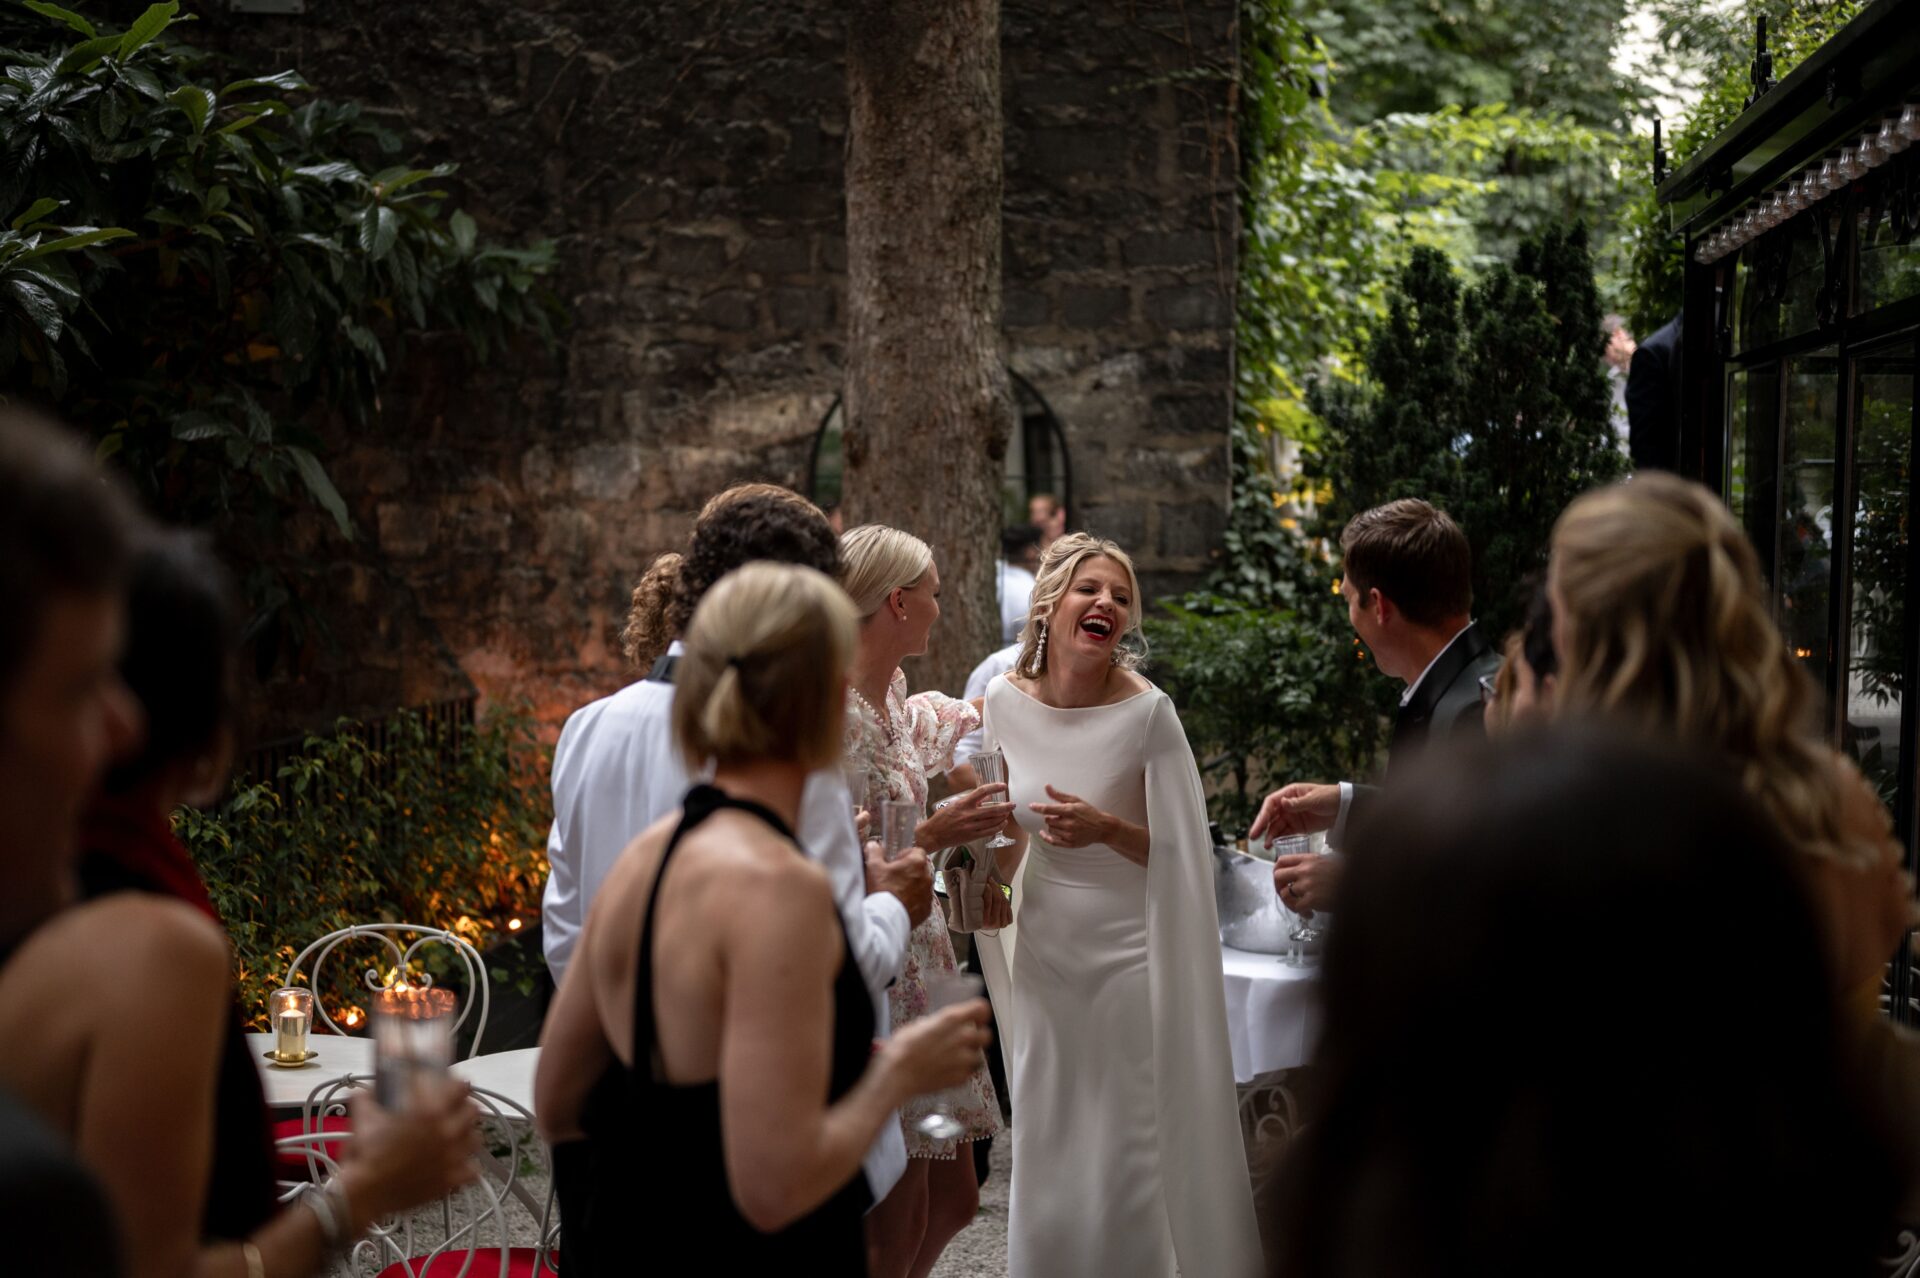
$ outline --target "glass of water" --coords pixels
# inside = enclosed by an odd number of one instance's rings
[[[1303,965],[1308,959],[1306,947],[1318,941],[1323,933],[1313,926],[1312,920],[1296,916],[1291,905],[1283,896],[1282,904],[1295,919],[1297,925],[1289,931],[1289,948],[1285,961],[1291,965]],[[1311,837],[1306,835],[1290,835],[1274,840],[1272,845],[1276,860],[1282,856],[1311,854],[1313,850]]]
[[[985,987],[982,978],[974,974],[958,971],[940,974],[927,980],[927,1014],[931,1015],[943,1010],[984,996]],[[952,1112],[968,1099],[964,1085],[942,1091],[933,1097],[933,1109],[914,1123],[915,1130],[933,1140],[952,1140],[965,1133],[965,1127]]]
[[[997,749],[972,755],[968,761],[980,784],[1007,784],[1009,779],[1007,763],[1003,753]],[[1015,847],[1015,842],[1001,828],[985,846],[989,849]]]

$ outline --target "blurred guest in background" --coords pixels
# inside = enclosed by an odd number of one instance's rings
[[[1911,891],[1886,809],[1852,762],[1825,744],[1815,719],[1816,689],[1789,652],[1769,612],[1756,552],[1725,506],[1704,486],[1669,475],[1644,475],[1582,496],[1562,514],[1553,535],[1549,585],[1559,666],[1555,714],[1568,719],[1601,718],[1697,747],[1725,760],[1795,850],[1817,904],[1836,973],[1848,992],[1869,1001],[1876,996],[1883,966],[1912,920]]]
[[[1679,453],[1682,340],[1682,317],[1677,315],[1632,351],[1625,396],[1629,422],[1629,453],[1636,470],[1675,470],[1679,463]]]
[[[997,573],[996,593],[1000,609],[1003,643],[1012,643],[1017,640],[1026,618],[1034,583],[1034,570],[1039,566],[1041,531],[1032,525],[1019,525],[1002,530],[1001,557]]]
[[[1503,658],[1495,683],[1493,700],[1488,709],[1488,728],[1507,729],[1544,721],[1551,717],[1551,702],[1556,681],[1557,659],[1553,644],[1551,603],[1544,574],[1537,574],[1531,585],[1529,606],[1521,626],[1509,634],[1503,646]]]
[[[1611,739],[1527,732],[1428,758],[1357,827],[1341,898],[1344,925],[1329,937],[1323,975],[1325,1021],[1317,1061],[1319,1101],[1276,1176],[1270,1232],[1281,1278],[1529,1278],[1546,1270],[1578,1278],[1722,1272],[1745,1238],[1754,1250],[1734,1266],[1777,1275],[1867,1275],[1895,1214],[1899,1163],[1882,1138],[1882,1116],[1847,1083],[1832,975],[1795,865],[1800,857],[1716,755],[1682,756]],[[1729,961],[1766,938],[1764,1010],[1737,1018],[1713,1013]]]
[[[81,822],[81,876],[94,903],[63,912],[32,935],[0,984],[0,1041],[37,1043],[35,1052],[0,1061],[0,1076],[70,1137],[106,1186],[124,1229],[132,1274],[162,1276],[251,1272],[252,1266],[289,1278],[321,1274],[373,1222],[437,1199],[471,1178],[476,1116],[461,1084],[452,1084],[405,1115],[389,1114],[356,1095],[352,1141],[341,1144],[341,1172],[291,1207],[278,1206],[264,1101],[234,995],[226,937],[190,856],[171,831],[170,816],[182,803],[211,801],[223,790],[232,753],[233,665],[239,636],[224,572],[198,541],[181,534],[150,534],[134,558],[127,586],[120,685],[133,692],[145,730],[137,748],[123,751]],[[75,981],[96,992],[83,1000],[71,997]]]
[[[1065,534],[1068,515],[1064,504],[1059,497],[1051,493],[1041,493],[1031,496],[1028,505],[1030,523],[1041,532],[1038,551],[1043,555],[1053,542]]]
[[[119,679],[116,665],[122,638],[124,573],[140,520],[122,490],[102,476],[77,441],[53,426],[0,406],[0,595],[7,603],[0,611],[0,1001],[18,984],[12,959],[32,932],[72,899],[79,821],[88,797],[110,760],[138,740],[139,711]],[[55,1245],[34,1248],[33,1269],[58,1278],[104,1278],[121,1273],[121,1234],[99,1183],[9,1083],[0,1083],[0,1231],[18,1247],[38,1238]],[[10,1076],[12,1062],[40,1051],[41,1030],[31,1028],[0,1041],[0,1080]]]
[[[1603,358],[1610,392],[1611,421],[1621,452],[1630,456],[1630,431],[1626,395],[1629,370],[1636,346],[1633,336],[1626,326],[1624,317],[1616,313],[1609,313],[1602,320]]]

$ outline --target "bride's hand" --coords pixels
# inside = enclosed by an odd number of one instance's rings
[[[1001,829],[1014,812],[1014,805],[1003,800],[1007,787],[1002,782],[976,787],[930,815],[916,827],[916,846],[935,851],[941,850],[987,837]]]
[[[1045,824],[1040,836],[1049,845],[1065,848],[1081,848],[1093,843],[1109,842],[1114,819],[1077,796],[1056,789],[1049,784],[1045,790],[1054,803],[1031,803],[1031,810],[1042,817]]]
[[[996,878],[988,877],[983,899],[983,906],[980,930],[990,932],[997,931],[1011,924],[1013,920],[1012,903],[1005,893],[1001,884]]]

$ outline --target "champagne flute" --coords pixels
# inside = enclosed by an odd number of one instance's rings
[[[881,820],[881,840],[884,860],[891,862],[914,846],[919,814],[919,805],[914,802],[888,799],[879,802],[879,813]]]
[[[970,973],[954,971],[940,974],[927,980],[928,1015],[984,996],[985,988],[983,978]],[[965,1084],[938,1092],[933,1098],[934,1109],[914,1123],[915,1131],[934,1140],[952,1140],[965,1133],[965,1127],[952,1112],[967,1099]]]
[[[980,784],[1008,784],[1008,766],[1003,752],[996,749],[972,755],[968,760]],[[987,850],[1014,847],[1016,842],[1006,835],[1002,827],[985,846]]]

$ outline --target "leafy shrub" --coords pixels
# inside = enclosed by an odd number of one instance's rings
[[[216,530],[229,550],[247,559],[249,596],[263,615],[292,600],[304,566],[291,560],[282,524],[287,511],[315,502],[350,536],[349,512],[326,472],[322,427],[336,416],[364,422],[378,413],[378,392],[409,331],[453,330],[481,355],[522,331],[551,337],[550,305],[536,287],[554,257],[550,244],[513,249],[483,242],[473,216],[448,206],[447,165],[424,169],[393,162],[401,138],[363,118],[356,106],[315,99],[298,73],[221,75],[214,58],[175,41],[177,2],[154,4],[124,31],[103,32],[85,17],[39,0],[20,6],[0,3],[0,390],[22,390],[87,430],[169,521]]]
[[[1328,781],[1364,774],[1384,737],[1383,701],[1391,698],[1391,682],[1380,676],[1341,612],[1336,624],[1326,611],[1256,606],[1200,592],[1165,607],[1146,624],[1154,661],[1151,673],[1177,707],[1211,795],[1211,815],[1229,832],[1248,827],[1265,793],[1291,781]],[[1324,580],[1330,597],[1336,589],[1330,570]]]
[[[215,811],[180,810],[175,829],[193,854],[235,945],[241,999],[254,1024],[264,1028],[266,996],[280,985],[289,963],[311,940],[350,924],[385,921],[429,924],[454,930],[481,949],[535,921],[546,872],[544,841],[550,819],[545,782],[546,760],[525,714],[496,713],[480,724],[430,729],[420,716],[400,712],[385,724],[386,749],[374,749],[358,726],[343,720],[333,734],[308,737],[301,751],[271,778],[247,780]],[[343,951],[329,963],[321,995],[336,1020],[365,1003],[367,990],[359,978],[371,950]],[[530,987],[535,972],[498,970],[493,977]],[[428,962],[440,963],[445,947],[427,947]]]

